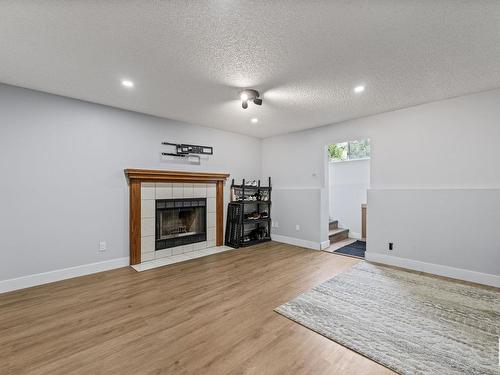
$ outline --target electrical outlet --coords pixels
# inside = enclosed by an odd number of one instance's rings
[[[393,249],[393,243],[391,242],[389,242],[388,247],[391,252]]]
[[[297,230],[295,231],[300,231],[300,225],[296,224],[295,229]]]
[[[274,226],[275,228],[279,228],[279,223],[278,222],[274,222]]]
[[[100,241],[99,244],[99,251],[102,252],[106,251],[107,245],[105,241]]]

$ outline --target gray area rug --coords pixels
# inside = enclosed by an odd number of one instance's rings
[[[475,375],[500,374],[498,363],[498,338],[500,334],[500,291],[472,286],[432,277],[361,262],[352,268],[277,308],[277,312],[326,337],[339,343],[401,374]]]

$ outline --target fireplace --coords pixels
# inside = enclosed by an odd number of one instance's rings
[[[207,226],[206,217],[207,219],[206,209],[207,203],[206,198],[180,198],[178,199],[166,199],[156,200],[156,226],[155,235],[156,239],[155,250],[160,250],[189,244],[199,242],[207,241]]]
[[[129,214],[130,236],[130,264],[135,265],[161,258],[179,255],[187,252],[201,250],[205,248],[223,245],[223,237],[224,183],[230,174],[224,173],[170,171],[135,169],[126,169],[125,173],[128,179],[130,190],[130,210]],[[204,241],[157,250],[156,240],[167,241],[172,240],[165,238],[160,240],[160,230],[156,226],[157,221],[156,200],[180,200],[181,198],[198,201],[205,201],[206,206],[205,229]],[[187,236],[176,236],[179,242],[185,241]],[[167,246],[166,242],[158,245]],[[165,206],[159,210],[167,208]]]

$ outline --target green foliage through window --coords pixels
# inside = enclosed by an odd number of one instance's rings
[[[329,145],[328,148],[328,152],[330,160],[335,161],[343,161],[350,160],[365,159],[370,158],[370,139],[364,139],[358,141],[358,140]]]
[[[347,142],[344,143],[334,144],[328,146],[328,151],[330,159],[337,160],[346,160],[347,152]]]

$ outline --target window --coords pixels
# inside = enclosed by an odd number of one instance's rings
[[[370,159],[370,139],[364,139],[362,140],[358,140],[333,144],[328,147],[328,151],[329,157],[331,161],[343,161],[365,159]]]

